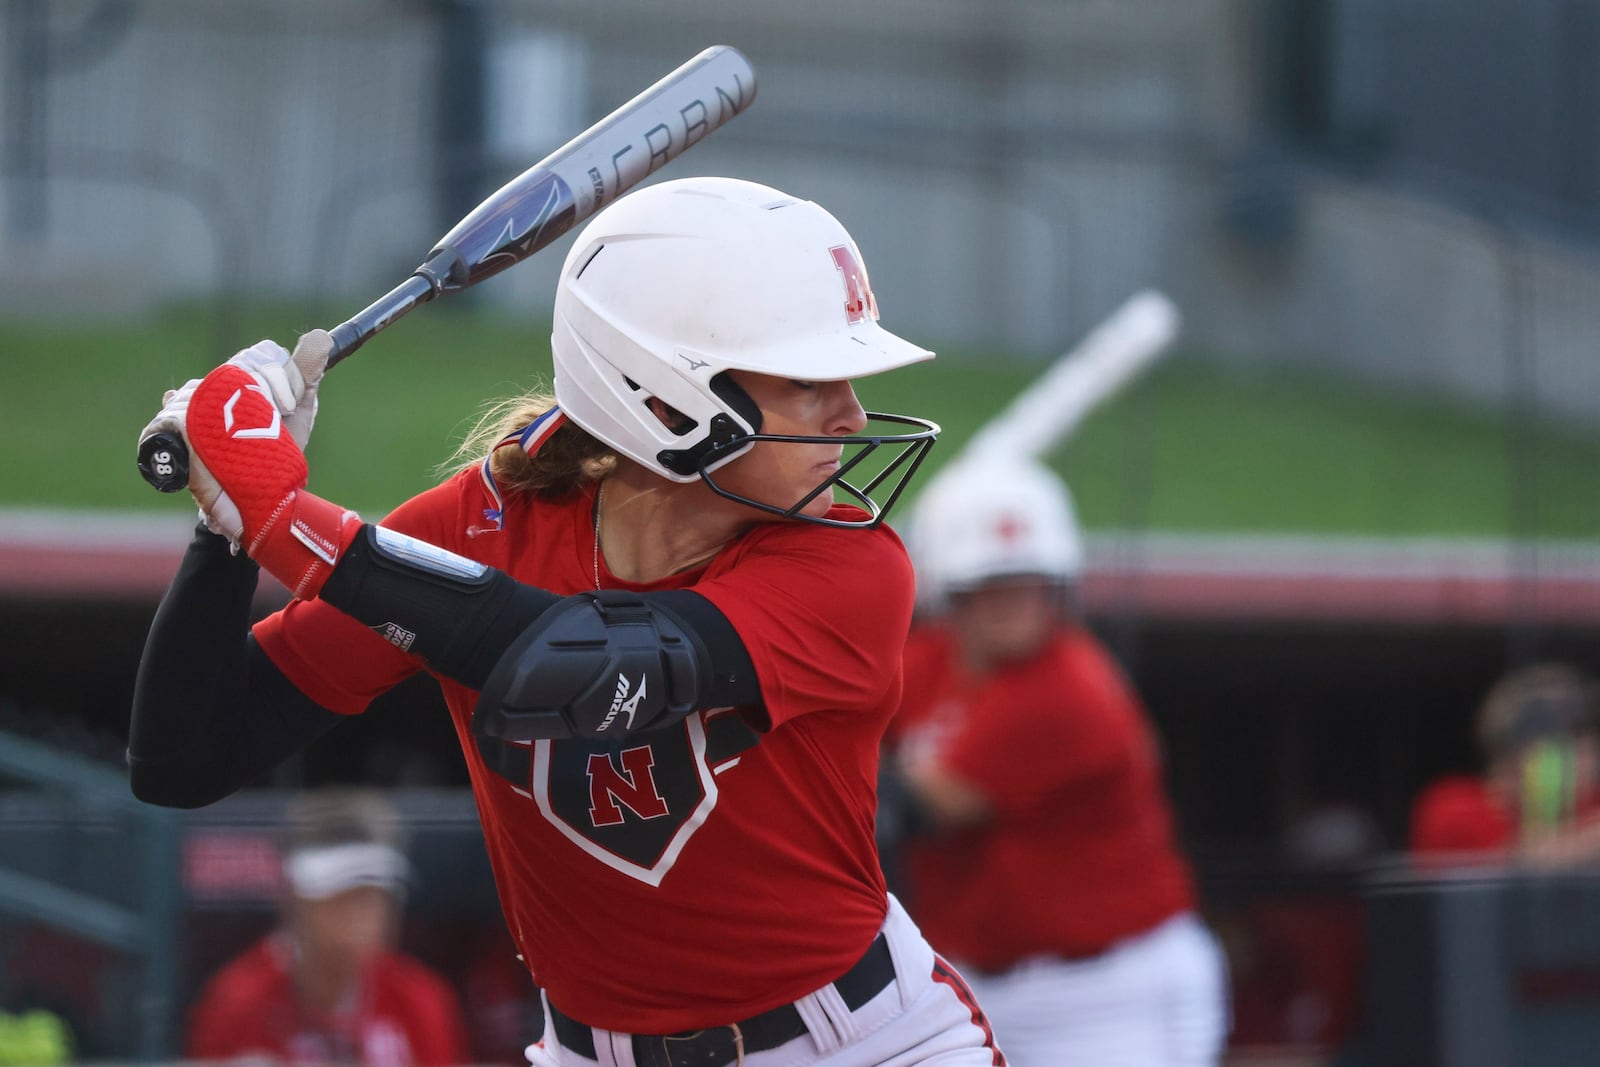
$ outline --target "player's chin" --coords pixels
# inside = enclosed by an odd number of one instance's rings
[[[834,505],[834,489],[830,485],[800,509],[799,514],[813,518],[823,517]]]

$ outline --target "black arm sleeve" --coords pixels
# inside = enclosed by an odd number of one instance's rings
[[[564,599],[542,588],[518,582],[503,572],[488,568],[470,576],[462,567],[438,566],[383,548],[373,527],[368,525],[352,543],[319,593],[321,599],[370,627],[390,635],[401,634],[409,651],[425,660],[432,671],[480,691],[504,653],[526,629]],[[642,594],[642,598],[667,609],[697,637],[709,655],[711,669],[698,702],[703,708],[760,704],[760,689],[749,654],[734,627],[710,601],[688,589]]]
[[[128,757],[132,790],[141,800],[166,807],[196,808],[222,799],[311,742],[343,718],[313,703],[280,673],[249,635],[249,613],[259,570],[248,558],[231,554],[227,541],[201,526],[153,620],[135,681]]]
[[[645,595],[647,600],[651,600],[675,614],[685,627],[696,634],[709,655],[711,673],[703,694],[703,706],[708,708],[749,706],[761,703],[761,694],[755,670],[746,647],[732,624],[712,602],[691,590],[669,590]]]

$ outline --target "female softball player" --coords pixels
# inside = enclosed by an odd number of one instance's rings
[[[1071,587],[1083,566],[1081,544],[1069,497],[1056,475],[1037,464],[1010,457],[995,461],[962,460],[939,472],[918,500],[909,532],[919,585],[934,621],[917,627],[905,654],[906,691],[892,731],[894,761],[928,831],[906,842],[903,867],[907,905],[937,951],[948,953],[975,988],[1014,1066],[1041,1067],[1075,1064],[1193,1067],[1219,1063],[1227,1030],[1225,966],[1217,943],[1195,914],[1192,875],[1174,840],[1156,743],[1136,696],[1103,648],[1071,611]]]
[[[506,920],[546,999],[546,1040],[528,1051],[534,1065],[992,1065],[1004,1063],[976,1001],[886,892],[873,839],[878,744],[901,693],[900,658],[914,600],[909,560],[882,518],[938,431],[931,422],[863,413],[849,380],[929,359],[932,354],[884,330],[858,249],[841,224],[817,205],[750,182],[700,177],[656,185],[620,199],[588,224],[565,259],[553,307],[554,398],[529,397],[513,407],[480,461],[374,524],[308,493],[303,447],[315,409],[317,333],[302,339],[295,360],[265,341],[170,396],[152,425],[181,431],[197,461],[189,484],[206,520],[153,624],[140,672],[130,750],[134,793],[155,804],[209,804],[420,669],[438,677],[466,756]],[[259,565],[298,597],[247,633],[246,616]],[[858,488],[846,481],[857,446],[896,456],[895,475]]]

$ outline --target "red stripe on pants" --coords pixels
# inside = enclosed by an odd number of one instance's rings
[[[985,1038],[984,1045],[993,1052],[992,1064],[996,1067],[1007,1067],[1007,1063],[994,1038],[992,1028],[966,983],[949,964],[936,955],[932,975],[933,979],[950,987],[971,1014],[972,1022],[981,1029]]]

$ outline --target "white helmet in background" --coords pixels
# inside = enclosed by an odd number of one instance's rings
[[[919,599],[936,606],[950,596],[999,578],[1033,576],[1068,583],[1080,577],[1084,561],[1082,540],[1070,494],[1062,479],[1039,462],[1019,457],[962,457],[937,472],[913,504],[907,537],[917,576]]]
[[[810,519],[832,525],[877,525],[939,432],[926,420],[872,414],[869,418],[909,427],[912,432],[827,438],[761,435],[761,413],[725,372],[739,370],[810,381],[852,380],[932,358],[929,352],[883,329],[861,254],[843,226],[820,206],[754,182],[701,176],[661,183],[628,194],[598,214],[581,233],[565,260],[555,297],[552,348],[556,399],[567,416],[590,434],[646,468],[677,483],[703,479],[719,494],[766,511],[799,519],[802,506],[836,483],[869,511],[870,521]],[[710,475],[761,439],[863,445],[840,471],[791,508],[777,507],[724,491]],[[857,462],[882,444],[903,444],[903,452],[862,490],[842,480]],[[646,405],[655,396],[691,421],[671,430]],[[901,476],[881,508],[866,495],[897,470]]]

